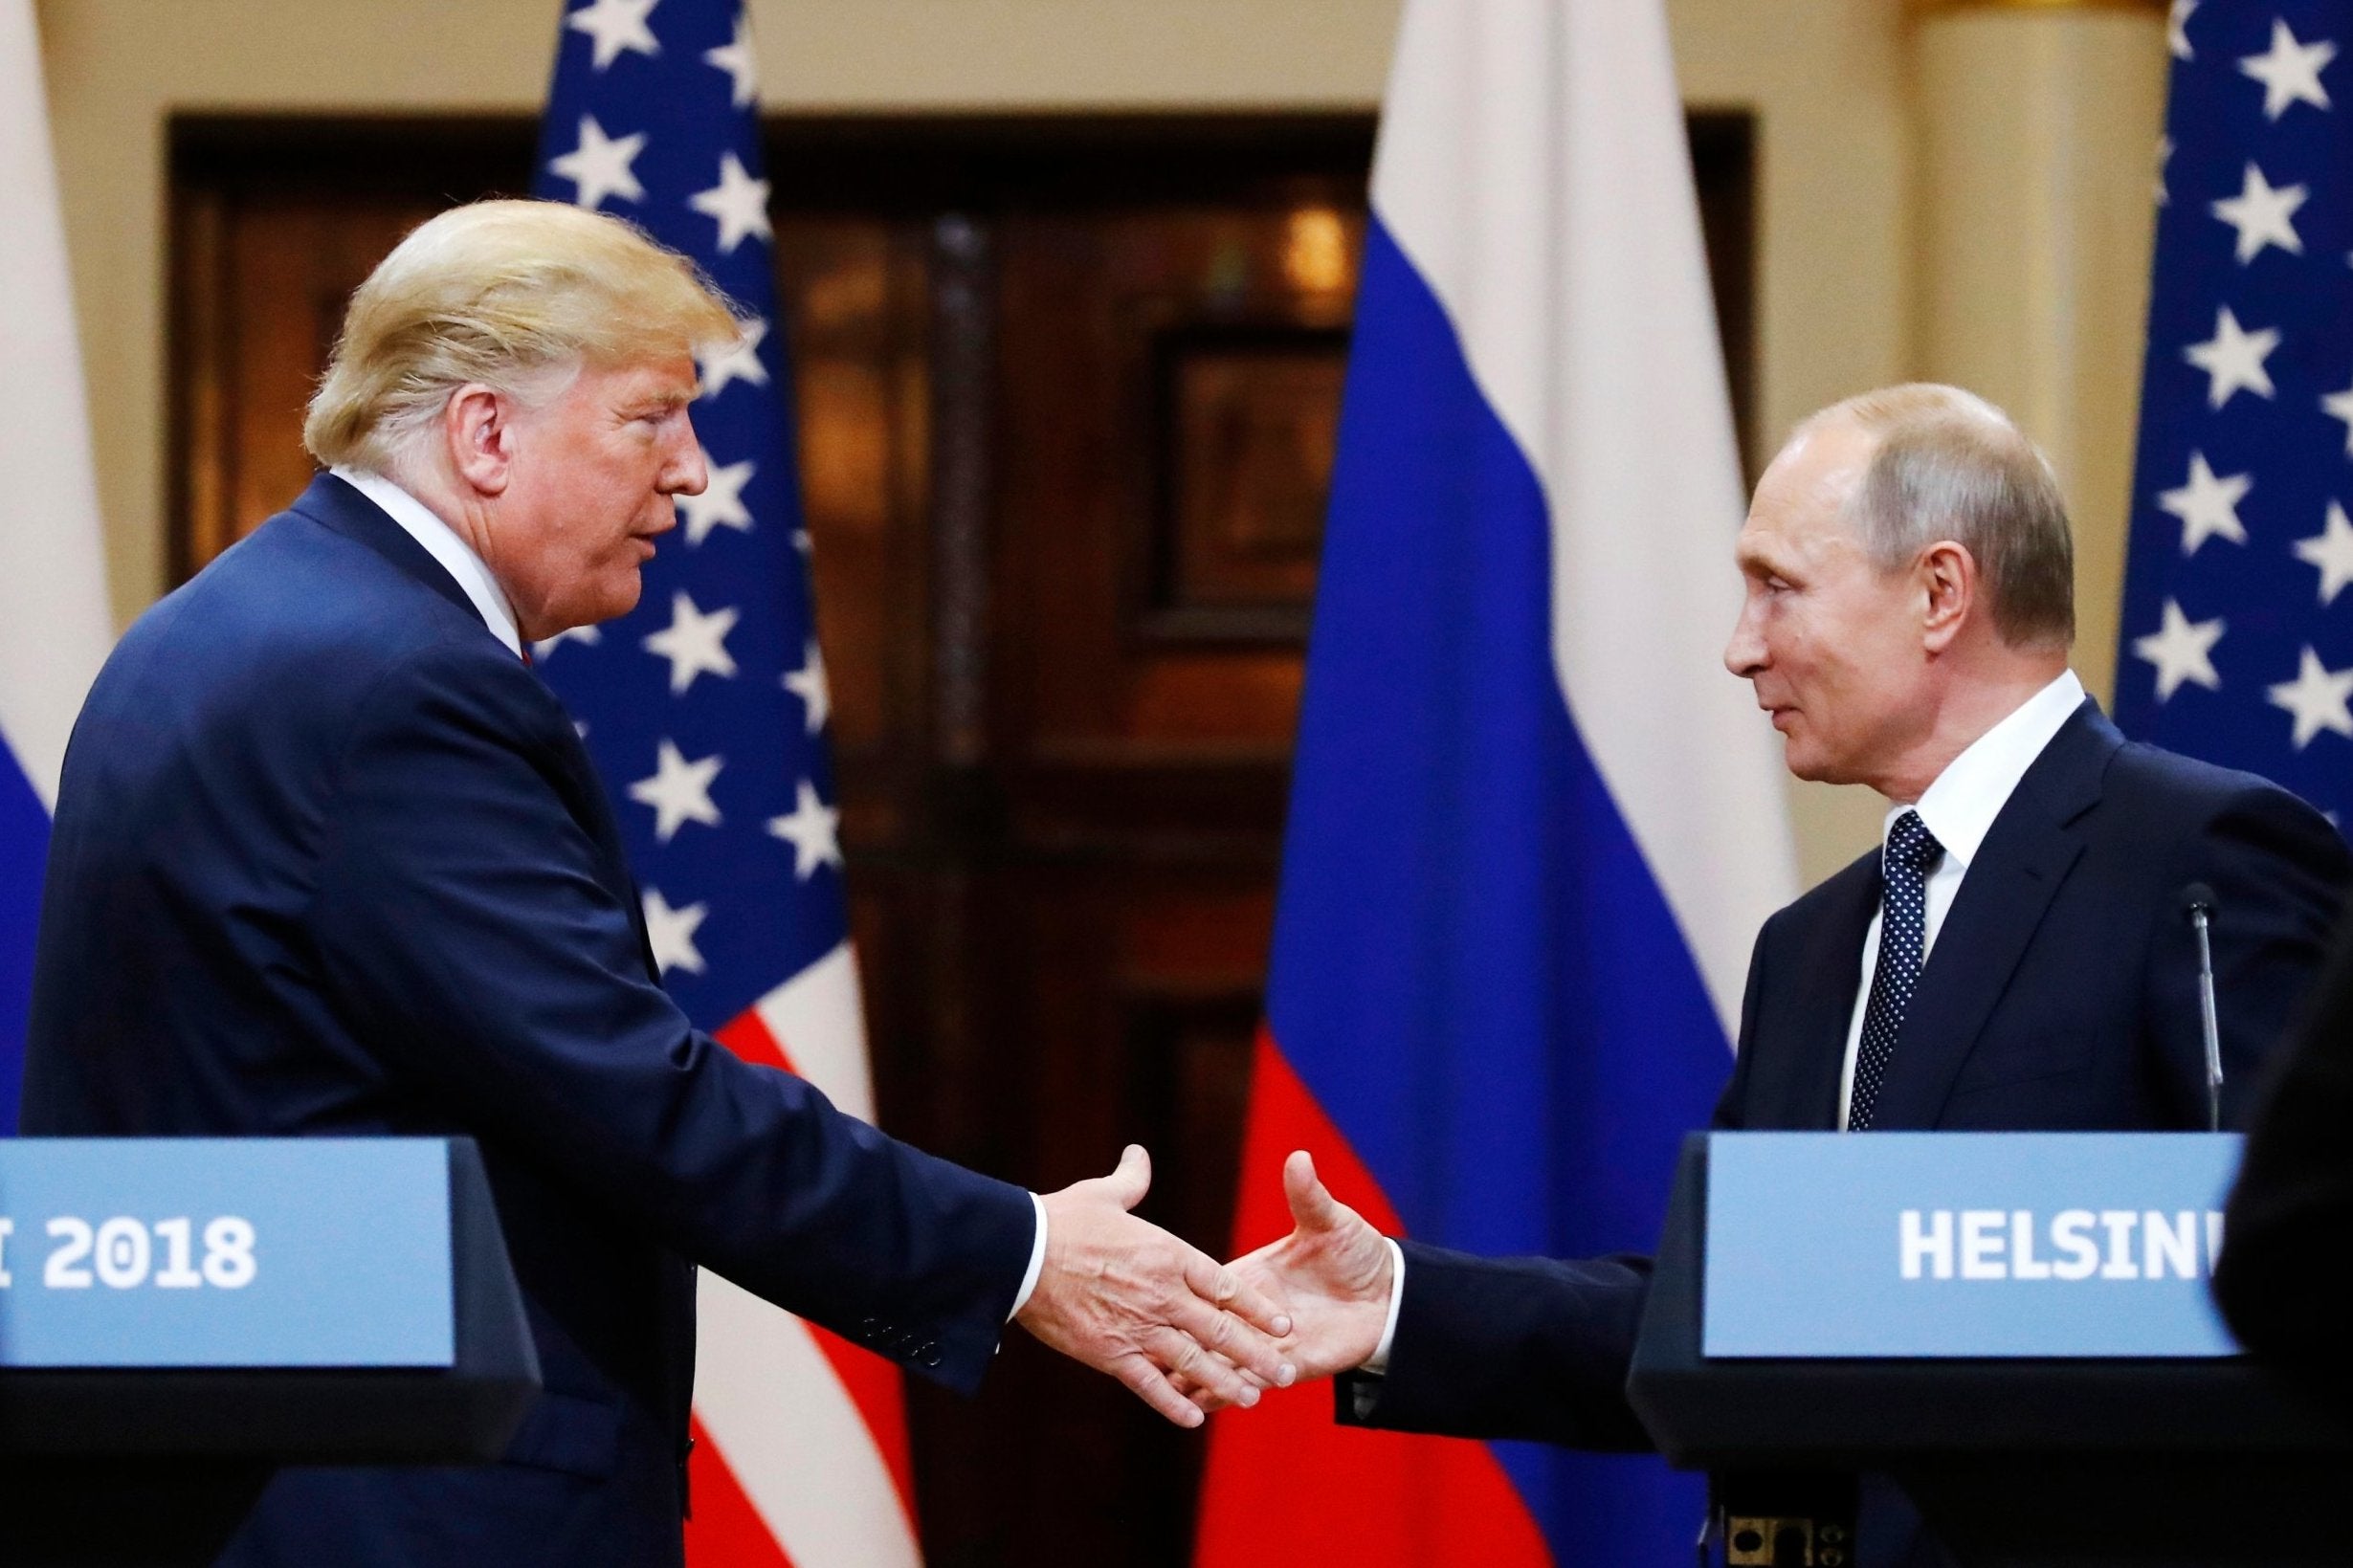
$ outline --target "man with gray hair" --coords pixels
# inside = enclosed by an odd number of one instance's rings
[[[22,1118],[26,1133],[58,1136],[468,1136],[479,1141],[546,1384],[501,1464],[467,1469],[284,1469],[267,1484],[223,1560],[237,1564],[675,1564],[681,1560],[697,1264],[928,1377],[967,1392],[979,1382],[1008,1320],[1122,1381],[1171,1421],[1198,1425],[1203,1403],[1289,1380],[1276,1307],[1210,1259],[1130,1213],[1149,1181],[1143,1151],[1130,1147],[1115,1173],[1041,1198],[920,1153],[842,1114],[801,1079],[745,1063],[692,1027],[663,991],[610,808],[566,711],[528,667],[527,643],[627,612],[679,496],[702,491],[706,466],[689,420],[698,353],[734,344],[741,327],[688,263],[618,220],[559,204],[493,201],[447,212],[411,232],[356,293],[304,436],[329,474],[132,627],[93,686],[64,762],[36,958]],[[233,1521],[250,1498],[208,1500]],[[148,1506],[126,1486],[121,1517]]]
[[[1735,1063],[1714,1116],[1722,1130],[2203,1130],[2209,1117],[2194,948],[2179,895],[2192,882],[2211,889],[2228,1125],[2238,1125],[2268,1053],[2316,973],[2353,869],[2342,838],[2315,809],[2267,782],[2123,740],[2067,666],[2074,630],[2072,542],[2059,487],[2041,454],[1998,409],[1951,386],[1906,386],[1862,395],[1808,419],[1764,475],[1734,552],[1747,593],[1724,657],[1785,738],[1787,766],[1802,779],[1866,784],[1889,801],[1882,844],[1765,922],[1752,956]],[[1338,1374],[1343,1423],[1612,1449],[1649,1446],[1623,1395],[1650,1260],[1485,1259],[1383,1237],[1323,1189],[1303,1151],[1283,1171],[1296,1231],[1235,1264],[1244,1279],[1288,1299],[1301,1375]],[[1866,1481],[1859,1549],[1863,1564],[1943,1562],[1892,1487]]]

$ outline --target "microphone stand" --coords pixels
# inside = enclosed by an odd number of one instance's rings
[[[2213,906],[2211,891],[2202,884],[2193,884],[2183,894],[2186,911],[2196,934],[2199,951],[2199,984],[2210,1132],[2220,1132],[2220,1096],[2224,1079],[2220,1049],[2215,983],[2210,947],[2210,921]]]

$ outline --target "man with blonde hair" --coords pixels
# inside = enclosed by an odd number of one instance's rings
[[[2074,630],[2072,541],[2059,488],[2044,457],[2000,410],[1957,387],[1911,385],[1860,395],[1806,420],[1763,476],[1734,551],[1747,592],[1723,662],[1752,685],[1799,778],[1867,784],[1888,800],[1883,844],[1766,920],[1752,955],[1736,1057],[1713,1121],[1727,1130],[2203,1130],[2208,1113],[2194,939],[2180,907],[2183,888],[2204,883],[2213,903],[2227,1124],[2237,1126],[2269,1052],[2315,975],[2353,871],[2343,841],[2319,812],[2273,784],[2122,740],[2067,666]],[[1302,1152],[1283,1171],[1297,1230],[1235,1264],[1247,1281],[1284,1293],[1299,1323],[1295,1356],[1302,1376],[1339,1373],[1342,1420],[1383,1427],[1611,1448],[1648,1447],[1623,1394],[1650,1260],[1486,1259],[1385,1238],[1323,1189]],[[1857,1561],[1868,1566],[1945,1562],[1892,1485],[1865,1478]]]
[[[528,643],[628,612],[679,496],[700,493],[707,472],[687,413],[698,390],[695,354],[733,345],[740,326],[689,264],[616,219],[552,203],[489,202],[447,212],[411,232],[358,289],[304,432],[327,475],[131,628],[94,686],[65,760],[34,976],[23,1129],[44,1135],[465,1135],[480,1143],[546,1382],[501,1465],[464,1469],[284,1469],[268,1483],[224,1561],[288,1564],[661,1564],[680,1561],[697,1264],[950,1387],[977,1385],[1008,1319],[1124,1382],[1170,1420],[1196,1425],[1201,1402],[1255,1397],[1232,1365],[1271,1383],[1291,1376],[1269,1336],[1289,1328],[1262,1295],[1129,1210],[1144,1194],[1149,1166],[1132,1147],[1114,1174],[1040,1198],[918,1152],[836,1111],[804,1081],[744,1062],[693,1027],[662,990],[610,809],[566,712],[529,668]]]

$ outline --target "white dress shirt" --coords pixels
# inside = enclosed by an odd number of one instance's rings
[[[480,557],[448,523],[402,487],[388,478],[339,464],[329,471],[363,494],[414,540],[454,578],[492,632],[519,658],[523,656],[518,622],[508,599]],[[1032,1193],[1035,1224],[1032,1252],[1008,1321],[1026,1305],[1038,1283],[1046,1254],[1048,1219],[1041,1198]]]
[[[1944,853],[1925,881],[1923,966],[1968,869],[1990,828],[2024,775],[2084,699],[2085,690],[2073,671],[2064,672],[1956,756],[1915,805],[1894,804],[1883,820],[1882,855],[1887,832],[1905,810],[1916,809]],[[1875,912],[1865,934],[1860,958],[1860,982],[1851,1016],[1838,1089],[1837,1128],[1847,1131],[1854,1078],[1884,917]]]
[[[1926,881],[1923,963],[1966,872],[1992,824],[2025,774],[2085,697],[2084,688],[2073,671],[2065,671],[1954,758],[1915,805],[1892,805],[1883,822],[1882,854],[1886,833],[1904,810],[1916,809],[1945,852]],[[1881,934],[1882,915],[1875,914],[1867,929],[1861,954],[1861,983],[1852,1013],[1840,1080],[1837,1115],[1838,1130],[1846,1131],[1853,1080]],[[1371,1375],[1386,1371],[1402,1302],[1404,1265],[1402,1251],[1392,1240],[1392,1283],[1386,1326],[1377,1349],[1360,1369]]]

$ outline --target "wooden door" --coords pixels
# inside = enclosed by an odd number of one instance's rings
[[[1145,1142],[1158,1171],[1144,1213],[1215,1251],[1227,1246],[1249,1044],[1260,1005],[1291,747],[1363,224],[1372,124],[1363,117],[776,122],[768,148],[823,646],[832,679],[849,872],[883,1125],[936,1152],[1042,1190],[1109,1169],[1124,1141]],[[521,121],[402,124],[205,119],[174,125],[174,571],[185,575],[287,501],[308,478],[299,419],[348,292],[406,227],[452,201],[525,186],[534,127]],[[935,1565],[1186,1562],[1202,1444],[1155,1419],[1122,1390],[1013,1336],[977,1401],[910,1389],[922,1534]],[[1697,120],[1693,140],[1737,399],[1746,402],[1748,134],[1743,119]]]

